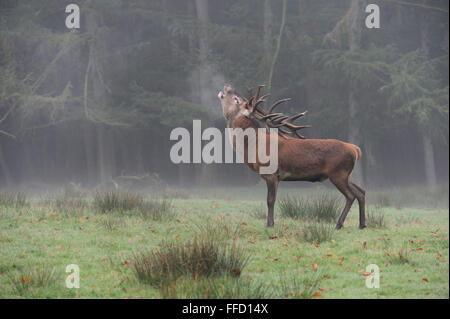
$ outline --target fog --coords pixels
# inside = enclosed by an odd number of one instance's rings
[[[253,190],[251,197],[264,198],[265,194],[260,178],[243,164],[172,163],[169,154],[174,142],[169,137],[173,128],[182,127],[192,131],[193,119],[202,120],[202,128],[215,127],[223,131],[226,125],[217,95],[225,84],[231,84],[245,95],[248,88],[266,83],[265,93],[270,91],[272,100],[290,97],[292,101],[280,107],[286,115],[308,110],[308,114],[297,122],[312,125],[303,134],[308,138],[331,138],[354,143],[360,147],[363,155],[354,176],[367,190],[414,189],[413,193],[437,189],[442,198],[448,197],[449,166],[448,125],[449,95],[448,68],[449,40],[448,1],[379,1],[379,28],[368,27],[366,7],[370,2],[353,0],[248,0],[244,1],[172,0],[149,1],[135,0],[116,0],[77,1],[80,11],[80,28],[68,29],[66,7],[71,1],[47,0],[32,1],[2,0],[0,4],[0,191],[41,194],[73,186],[84,190],[113,189],[150,192],[163,189],[178,189],[192,196],[246,197],[238,189]],[[317,183],[285,182],[281,187],[317,187]]]

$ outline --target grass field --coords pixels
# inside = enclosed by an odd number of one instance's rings
[[[316,221],[309,215],[290,216],[280,211],[280,202],[276,207],[274,228],[266,228],[264,201],[228,199],[183,199],[177,198],[139,203],[138,207],[132,203],[143,199],[106,198],[103,194],[90,198],[63,196],[44,199],[4,196],[0,198],[0,298],[286,298],[449,298],[449,208],[412,208],[368,205],[369,228],[358,230],[358,215],[356,201],[341,231],[333,231],[334,223],[329,220]],[[66,289],[66,266],[70,264],[77,264],[80,270],[80,289]],[[372,276],[365,270],[369,264],[376,264],[380,271],[380,288],[366,288],[366,279]],[[204,264],[199,265],[195,257],[205,256]],[[343,207],[343,202],[337,201],[339,212]],[[179,247],[187,247],[182,254]],[[162,260],[168,263],[163,268]]]

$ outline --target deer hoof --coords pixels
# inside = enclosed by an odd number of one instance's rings
[[[341,229],[343,225],[339,224],[337,224],[335,228],[336,230],[340,230]]]
[[[367,227],[366,225],[361,225],[360,224],[359,229],[363,229]]]

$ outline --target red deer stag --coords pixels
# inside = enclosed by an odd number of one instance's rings
[[[227,85],[218,94],[227,123],[227,127],[232,129],[237,128],[245,129],[252,128],[256,130],[259,126],[257,122],[263,122],[266,128],[277,128],[279,133],[276,137],[278,141],[278,166],[276,172],[272,174],[259,174],[258,167],[265,166],[256,159],[256,163],[245,162],[251,169],[257,172],[266,182],[268,190],[267,195],[267,204],[268,208],[267,227],[274,226],[274,207],[279,181],[299,181],[322,182],[328,178],[346,198],[345,206],[336,225],[336,229],[342,228],[346,217],[356,197],[359,205],[359,229],[365,228],[365,192],[361,187],[350,181],[349,177],[357,162],[361,157],[361,151],[358,146],[337,140],[331,139],[306,139],[297,131],[308,126],[297,126],[291,122],[307,113],[300,113],[290,117],[281,113],[273,113],[276,106],[290,99],[285,99],[275,102],[270,108],[268,112],[264,111],[260,106],[268,95],[258,97],[262,84],[256,90],[256,94],[252,97],[252,90],[249,89],[249,97],[245,98],[238,94],[235,89]],[[248,143],[243,147],[248,148]]]

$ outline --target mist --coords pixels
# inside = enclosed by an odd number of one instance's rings
[[[225,84],[231,84],[243,93],[260,84],[266,84],[272,100],[289,97],[293,99],[281,111],[291,115],[308,109],[308,115],[299,122],[313,126],[304,133],[307,138],[337,139],[359,145],[363,155],[353,176],[368,190],[379,193],[405,189],[408,194],[435,198],[447,205],[449,175],[448,94],[448,64],[449,42],[447,1],[432,1],[429,7],[413,0],[402,4],[391,1],[380,1],[380,28],[367,28],[366,23],[365,1],[360,1],[360,11],[351,13],[352,1],[286,1],[286,12],[282,12],[283,1],[180,1],[77,1],[80,11],[80,28],[68,29],[65,24],[67,3],[59,1],[27,1],[5,0],[0,2],[0,188],[3,193],[20,191],[31,194],[45,194],[72,187],[90,191],[102,189],[118,189],[152,193],[167,189],[177,189],[191,196],[266,198],[262,180],[243,164],[173,164],[168,155],[174,142],[168,138],[172,129],[183,126],[192,132],[192,120],[201,119],[203,128],[216,127],[223,131],[226,125],[217,95]],[[282,189],[328,188],[330,183],[282,182]],[[350,15],[355,19],[353,25],[346,20]]]

